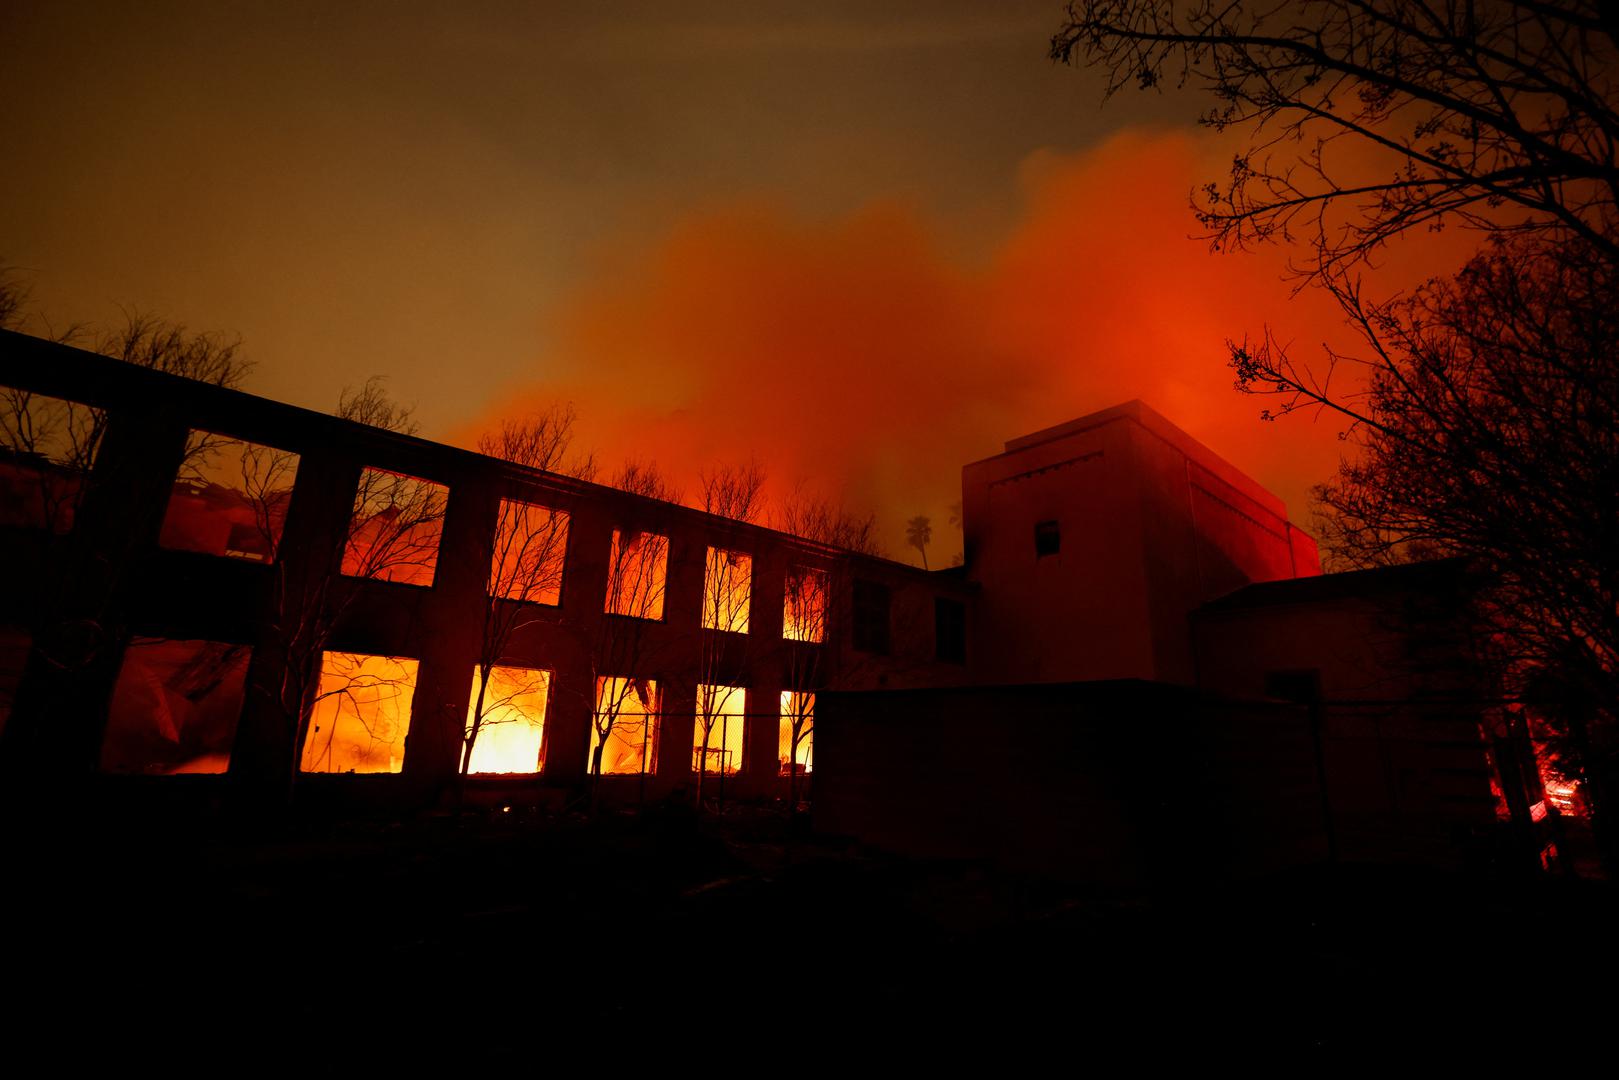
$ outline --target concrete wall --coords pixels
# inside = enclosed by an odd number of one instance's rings
[[[1193,608],[1250,582],[1319,574],[1313,541],[1288,522],[1282,502],[1140,402],[1133,402],[1006,443],[1006,452],[963,468],[963,503],[967,574],[981,589],[973,635],[981,650],[974,674],[982,682],[1033,682],[1142,677],[1191,685],[1195,680],[1186,620]],[[1058,521],[1062,548],[1056,555],[1036,556],[1033,531],[1040,521]]]
[[[988,860],[1015,869],[1121,886],[1172,884],[1184,877],[1256,874],[1329,860],[1455,864],[1468,857],[1472,840],[1494,824],[1488,801],[1447,796],[1477,794],[1481,753],[1467,718],[1444,712],[1408,712],[1383,718],[1374,728],[1356,717],[1329,717],[1320,744],[1326,779],[1317,763],[1318,716],[1308,707],[1283,703],[1231,701],[1164,684],[1125,681],[928,691],[834,693],[822,703],[814,818],[816,828],[910,856]],[[1387,762],[1404,777],[1398,796],[1389,790]]]
[[[1229,698],[1254,699],[1290,692],[1285,681],[1315,680],[1318,697],[1309,703],[1334,749],[1328,778],[1334,803],[1346,815],[1342,842],[1350,852],[1369,842],[1355,830],[1399,837],[1402,822],[1488,820],[1495,815],[1485,721],[1491,708],[1485,682],[1470,653],[1463,574],[1457,564],[1430,564],[1250,587],[1196,612],[1191,623],[1201,681],[1206,690]],[[1430,840],[1415,834],[1413,844]]]

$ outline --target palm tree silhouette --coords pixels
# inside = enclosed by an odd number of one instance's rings
[[[928,568],[926,553],[926,546],[931,540],[931,521],[926,515],[919,515],[909,520],[907,524],[907,540],[910,545],[917,548],[921,554],[924,568]]]

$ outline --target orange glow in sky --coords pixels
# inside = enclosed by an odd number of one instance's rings
[[[1268,402],[1234,392],[1224,342],[1271,328],[1305,358],[1319,357],[1321,343],[1352,344],[1330,299],[1284,282],[1287,250],[1212,256],[1187,208],[1188,193],[1198,181],[1219,175],[1230,150],[1213,138],[1192,133],[1124,133],[1081,153],[1036,152],[1021,164],[1022,214],[984,260],[972,261],[950,253],[940,229],[906,204],[878,202],[835,220],[804,221],[767,202],[728,205],[687,217],[662,236],[627,249],[575,284],[556,316],[555,343],[531,374],[504,385],[486,417],[462,434],[554,399],[573,400],[581,413],[581,436],[605,455],[651,457],[684,483],[715,462],[761,457],[779,493],[801,478],[881,515],[889,551],[904,552],[901,523],[914,512],[930,513],[942,542],[949,505],[959,498],[959,465],[998,452],[1006,439],[1138,396],[1285,498],[1296,518],[1305,518],[1308,488],[1332,474],[1343,447],[1332,419],[1266,424],[1256,418]],[[1440,234],[1409,245],[1389,280],[1404,286],[1458,264],[1472,238]]]

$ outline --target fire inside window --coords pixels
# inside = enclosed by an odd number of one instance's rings
[[[1054,520],[1037,522],[1035,529],[1035,549],[1037,558],[1057,554],[1060,550],[1060,531],[1058,522]]]

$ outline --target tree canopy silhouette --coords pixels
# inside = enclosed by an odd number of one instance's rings
[[[1298,0],[1282,3],[1080,0],[1051,43],[1054,58],[1103,68],[1109,95],[1128,87],[1201,86],[1214,100],[1200,122],[1247,138],[1224,179],[1194,192],[1193,207],[1216,251],[1265,242],[1290,244],[1301,284],[1329,289],[1361,341],[1353,353],[1329,351],[1313,362],[1292,355],[1269,333],[1226,343],[1238,390],[1271,397],[1265,420],[1303,410],[1340,417],[1348,450],[1337,477],[1317,489],[1326,551],[1340,565],[1368,566],[1439,555],[1464,555],[1483,575],[1481,640],[1501,663],[1504,687],[1551,723],[1556,759],[1583,781],[1611,864],[1619,865],[1613,792],[1619,789],[1619,406],[1619,101],[1619,8],[1593,0]],[[1481,249],[1460,272],[1403,296],[1371,297],[1361,271],[1402,234],[1451,225],[1477,230]]]

